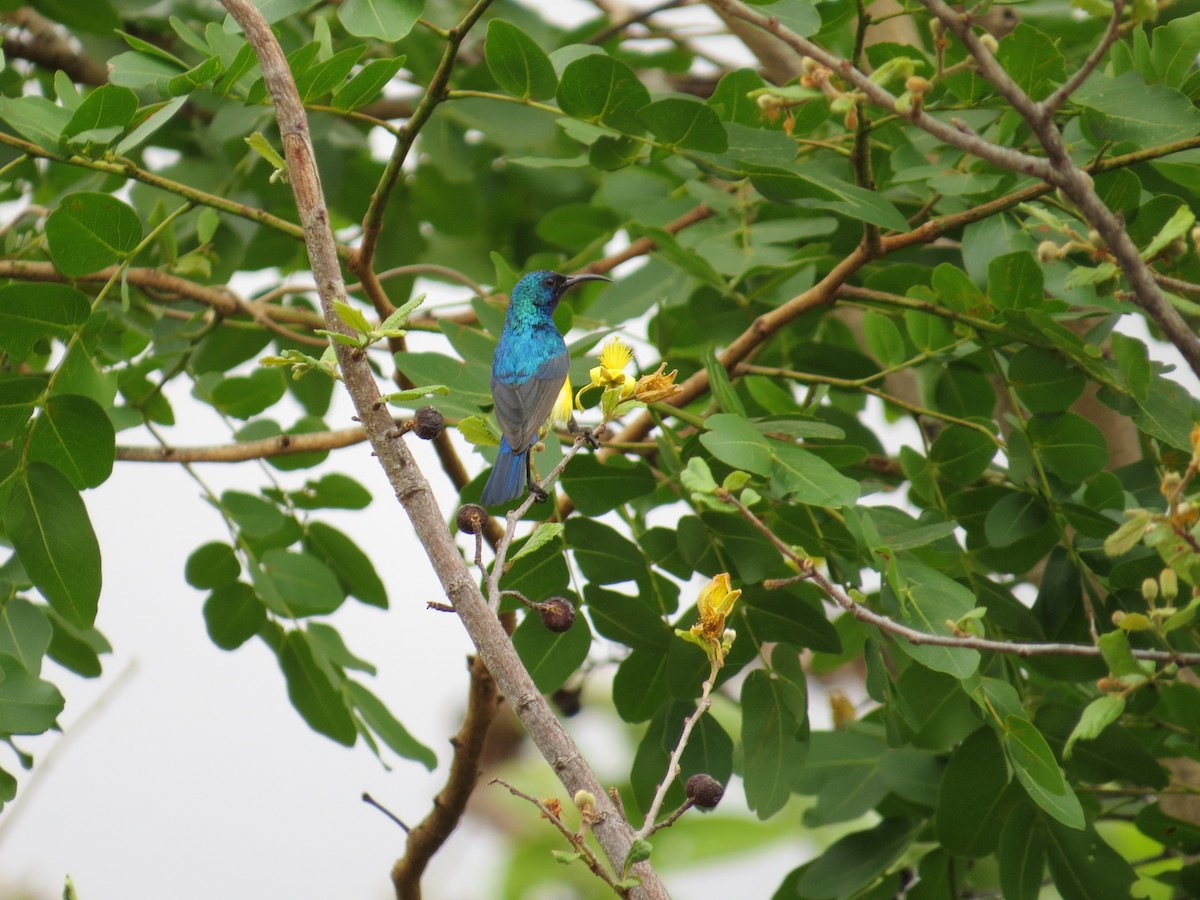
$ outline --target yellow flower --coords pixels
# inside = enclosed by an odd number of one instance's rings
[[[713,578],[711,582],[702,589],[697,601],[697,606],[701,619],[690,629],[695,633],[710,640],[720,641],[725,631],[725,620],[743,591],[732,589],[729,573],[720,573]]]
[[[593,387],[618,391],[620,401],[632,395],[636,387],[636,382],[625,370],[633,360],[633,349],[618,337],[613,337],[602,349],[599,355],[600,365],[589,370],[590,382],[580,390],[575,399],[576,408],[582,411],[581,397]]]
[[[665,400],[682,390],[674,383],[679,370],[674,370],[669,373],[665,373],[665,361],[655,372],[644,375],[637,381],[634,392],[634,398],[648,404]]]
[[[556,428],[567,428],[573,416],[572,393],[569,377],[564,382],[551,413],[550,424]]]

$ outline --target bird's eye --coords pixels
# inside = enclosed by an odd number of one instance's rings
[[[548,276],[543,280],[543,284],[547,287],[552,287],[556,284],[554,276]]]

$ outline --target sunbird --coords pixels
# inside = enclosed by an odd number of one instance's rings
[[[551,316],[565,292],[576,285],[592,280],[613,281],[603,276],[591,274],[568,276],[540,269],[525,275],[514,287],[493,361],[491,383],[495,414],[502,432],[498,455],[482,493],[481,501],[484,506],[506,503],[520,496],[526,487],[541,502],[547,497],[533,479],[530,456],[530,448],[552,411],[568,376],[569,356],[565,342]]]

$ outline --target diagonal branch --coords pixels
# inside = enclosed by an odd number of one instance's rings
[[[1079,89],[1100,63],[1112,45],[1122,35],[1121,19],[1125,8],[1124,0],[1114,0],[1113,4],[1112,17],[1101,39],[1077,70],[1070,75],[1067,81],[1039,103],[1039,111],[1043,119],[1049,119],[1053,114],[1075,91]]]
[[[501,623],[487,605],[447,527],[429,485],[404,441],[391,438],[394,427],[362,351],[337,343],[337,354],[345,383],[373,449],[432,566],[486,666],[538,748],[568,791],[589,790],[596,798],[597,819],[593,830],[613,868],[621,870],[632,843],[633,830],[617,810],[525,669]],[[345,288],[303,108],[283,52],[269,26],[251,0],[222,0],[226,8],[242,28],[258,56],[266,84],[274,102],[292,186],[328,330],[344,333],[348,330],[336,314],[334,301],[345,301]],[[633,894],[642,898],[666,897],[666,892],[653,868],[643,861],[632,868],[643,883]]]
[[[422,99],[403,128],[379,182],[371,198],[362,226],[363,233],[361,243],[351,260],[351,267],[360,275],[372,268],[375,254],[384,221],[384,211],[392,192],[400,177],[403,164],[418,134],[436,108],[445,98],[445,94],[460,46],[467,34],[493,0],[477,0],[460,22],[448,32],[442,57]]]

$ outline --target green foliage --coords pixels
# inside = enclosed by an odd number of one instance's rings
[[[512,643],[541,692],[586,685],[592,709],[612,708],[637,743],[623,800],[633,816],[648,809],[706,678],[706,656],[674,635],[697,624],[696,585],[724,572],[743,593],[723,626],[737,634],[680,761],[681,779],[703,772],[742,792],[755,820],[688,814],[654,838],[654,866],[678,865],[671,833],[713,834],[733,858],[748,833],[796,842],[797,826],[840,825],[839,837],[784,880],[780,897],[893,896],[919,872],[914,898],[950,889],[1034,899],[1048,877],[1066,899],[1169,890],[1195,874],[1143,867],[1140,858],[1196,854],[1200,829],[1165,812],[1155,796],[1171,783],[1161,761],[1196,754],[1200,700],[1175,656],[1200,651],[1195,380],[1131,327],[1133,287],[1081,208],[1020,175],[965,153],[854,94],[842,75],[806,67],[766,81],[750,67],[704,75],[695,39],[652,50],[602,16],[566,31],[517,3],[496,2],[469,32],[455,30],[466,6],[441,0],[268,0],[257,4],[279,35],[304,104],[340,256],[361,281],[358,227],[379,195],[382,224],[367,280],[331,310],[346,332],[328,330],[308,291],[237,297],[245,272],[282,282],[308,266],[263,72],[240,30],[203,4],[42,1],[34,7],[68,31],[109,80],[89,86],[25,58],[0,83],[0,199],[37,204],[4,226],[0,297],[0,528],[0,739],[53,730],[64,705],[47,658],[89,678],[101,674],[101,553],[121,536],[94,533],[85,493],[107,481],[139,425],[191,425],[207,407],[224,451],[333,434],[329,400],[342,386],[332,343],[368,358],[398,421],[432,403],[468,442],[462,499],[473,500],[496,443],[488,372],[504,309],[494,301],[530,269],[613,271],[613,239],[633,242],[617,284],[564,300],[574,391],[591,380],[599,334],[644,326],[628,384],[664,365],[689,392],[628,400],[606,453],[574,455],[561,475],[558,520],[520,523],[499,587],[537,600],[567,596],[580,614],[561,634],[524,612]],[[213,644],[232,653],[257,640],[272,649],[294,710],[321,736],[434,766],[437,757],[403,725],[419,692],[385,696],[339,631],[348,599],[387,610],[388,589],[355,534],[372,493],[356,479],[321,468],[340,443],[272,457],[261,487],[207,493],[211,532],[182,572]],[[1054,114],[1054,125],[1194,333],[1196,322],[1200,12],[1191,0],[1164,10],[1139,9],[1099,67]],[[1015,151],[1035,147],[1029,127],[955,40],[935,49],[923,10],[913,40],[868,48],[874,80],[944,121]],[[1029,6],[994,58],[1035,101],[1051,96],[1082,64],[1109,13],[1104,4],[1094,19],[1066,24],[1064,8]],[[854,5],[787,0],[753,7],[841,56],[855,48]],[[369,133],[418,133],[415,151],[389,168]],[[516,853],[509,878],[519,896],[556,866]],[[443,315],[447,281],[479,292],[463,315]],[[836,673],[858,689],[851,706],[809,676]],[[534,466],[547,473],[570,438],[549,433]],[[391,90],[417,97],[440,76],[435,103],[416,116]],[[1013,654],[980,640],[1073,646]],[[809,714],[830,704],[838,727],[813,730]],[[13,799],[17,781],[0,769],[0,804]],[[1117,819],[1143,844],[1108,841]],[[406,534],[395,537],[406,559],[426,558]],[[417,272],[436,302],[418,314]],[[446,69],[447,33],[464,45]],[[664,809],[684,801],[676,781]]]

